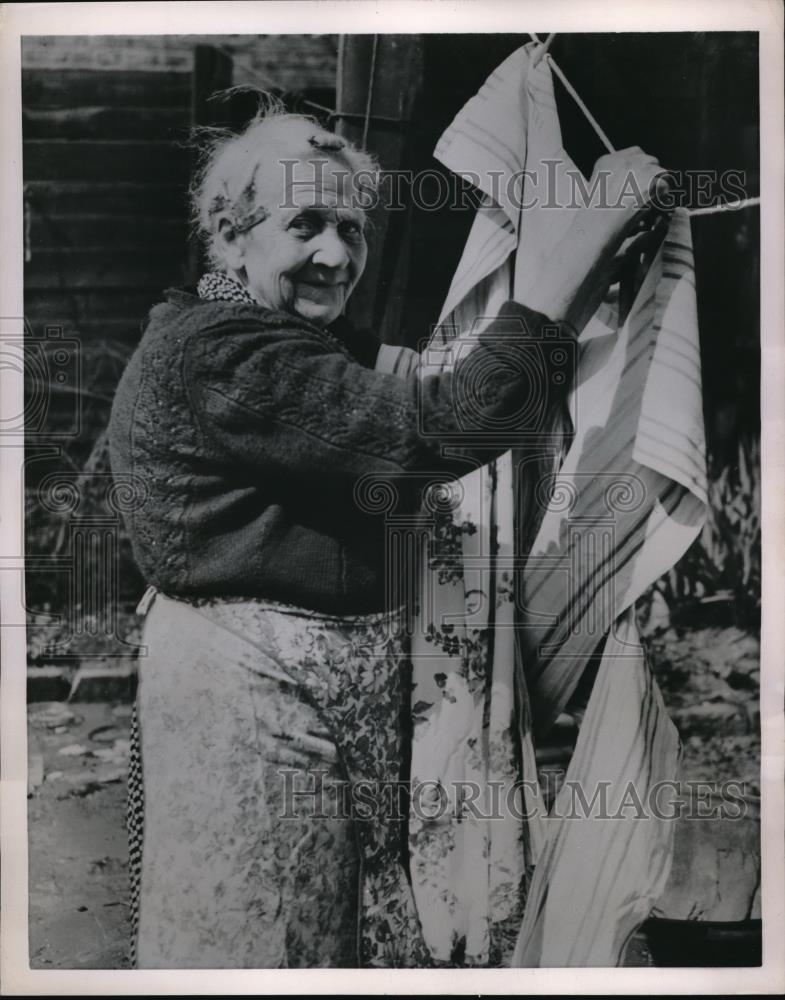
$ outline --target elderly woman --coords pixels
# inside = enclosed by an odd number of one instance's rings
[[[389,607],[384,520],[357,502],[357,481],[371,474],[397,479],[400,513],[417,512],[422,471],[446,479],[466,472],[465,460],[444,457],[438,438],[463,431],[469,395],[473,425],[516,413],[533,388],[525,356],[544,324],[562,320],[570,336],[606,292],[617,252],[637,213],[579,211],[570,237],[557,248],[558,264],[516,278],[515,294],[454,373],[408,380],[373,370],[377,341],[356,335],[341,314],[366,265],[366,203],[375,163],[368,156],[306,118],[273,111],[257,118],[240,134],[218,138],[210,148],[193,189],[196,214],[213,266],[193,292],[173,290],[151,312],[143,337],[117,391],[110,427],[113,471],[138,476],[145,498],[127,522],[135,557],[151,588],[147,594],[130,801],[137,963],[140,967],[426,966],[429,962],[404,868],[401,817],[386,792],[401,778],[401,664],[406,660],[396,608]],[[645,191],[656,162],[635,150],[604,159],[616,182],[631,169]],[[568,379],[549,378],[543,411],[560,402]],[[493,456],[486,433],[476,451],[484,462]],[[482,379],[482,392],[474,392],[472,370]]]

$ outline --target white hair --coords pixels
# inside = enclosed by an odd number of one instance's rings
[[[343,164],[352,176],[361,178],[361,189],[366,196],[375,191],[378,183],[378,164],[373,156],[324,128],[313,118],[303,115],[286,113],[279,104],[269,104],[249,122],[242,132],[236,133],[223,129],[200,129],[202,139],[200,161],[190,187],[192,229],[203,243],[212,266],[222,270],[224,265],[217,238],[217,224],[219,217],[229,214],[239,226],[244,219],[252,218],[266,207],[257,201],[256,175],[259,169],[286,159],[314,159],[315,153]]]

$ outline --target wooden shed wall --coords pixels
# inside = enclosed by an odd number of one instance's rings
[[[188,186],[193,160],[185,141],[199,111],[194,66],[196,46],[209,44],[230,58],[231,75],[224,83],[247,83],[334,100],[337,40],[329,36],[151,36],[105,37],[25,37],[22,47],[23,158],[26,219],[25,313],[33,334],[44,339],[47,326],[59,327],[66,337],[78,338],[82,372],[80,404],[90,417],[84,424],[84,442],[71,442],[81,458],[107,415],[113,386],[139,334],[141,322],[164,288],[194,279],[196,255],[188,240]],[[72,410],[73,401],[59,398],[57,386],[51,385],[50,421],[54,429],[60,410]]]
[[[187,187],[191,163],[189,151],[182,146],[192,122],[193,59],[197,42],[215,44],[234,54],[234,82],[301,90],[335,88],[335,46],[325,37],[270,36],[253,38],[174,36],[143,38],[28,38],[23,43],[23,115],[25,195],[29,211],[27,261],[25,275],[26,311],[31,325],[54,322],[87,337],[94,333],[126,340],[136,335],[140,317],[164,286],[188,278]]]

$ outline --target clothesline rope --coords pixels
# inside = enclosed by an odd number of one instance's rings
[[[606,134],[590,111],[587,106],[548,51],[555,34],[551,33],[543,44],[537,34],[530,32],[530,37],[539,45],[543,46],[541,57],[546,59],[553,72],[560,80],[570,95],[578,106],[604,146],[611,153],[616,152],[615,148]],[[737,211],[742,209],[759,205],[760,197],[752,197],[733,203],[722,203],[717,205],[689,210],[688,215],[692,217],[715,214],[726,211]]]
[[[610,153],[615,152],[615,148],[606,134],[588,108],[585,103],[546,49],[543,56],[547,61],[555,75],[560,79],[565,88],[581,110],[602,143]],[[549,35],[545,43],[541,43],[536,33],[529,33],[531,38],[539,45],[549,47],[554,37],[555,33]]]
[[[369,76],[368,90],[362,135],[362,147],[366,148],[371,115],[375,83],[378,42],[378,35],[374,34],[373,38]]]
[[[760,197],[756,196],[732,203],[722,203],[718,205],[701,208],[693,209],[689,211],[690,217],[715,214],[726,211],[738,211],[746,208],[760,205]]]

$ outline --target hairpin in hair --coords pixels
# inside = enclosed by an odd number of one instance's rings
[[[317,149],[325,151],[338,151],[344,149],[346,144],[342,138],[336,135],[332,135],[325,133],[320,136],[315,134],[309,137],[308,141],[310,145]]]
[[[236,233],[244,233],[267,219],[269,215],[268,211],[263,206],[258,207],[237,221],[234,227]]]

